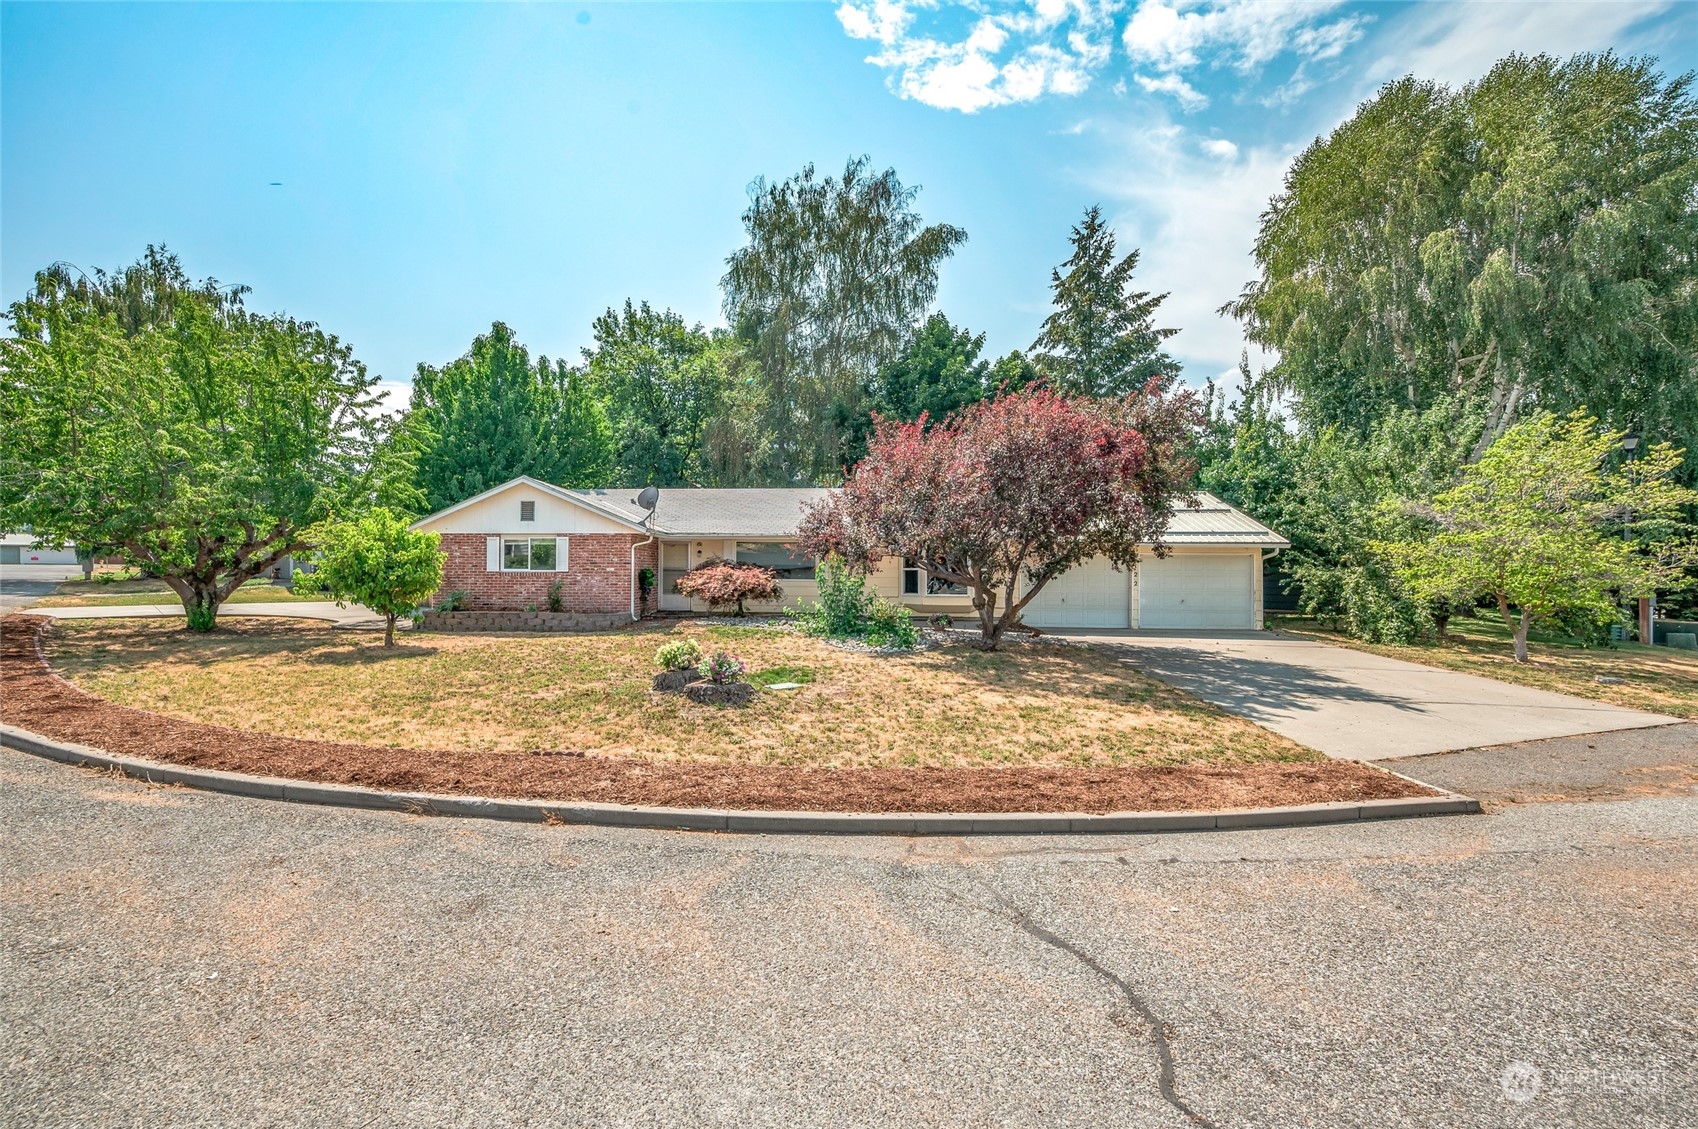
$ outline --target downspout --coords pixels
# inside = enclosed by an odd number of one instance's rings
[[[631,570],[630,574],[631,588],[631,622],[638,622],[641,617],[638,608],[638,598],[639,588],[636,561],[637,548],[656,542],[655,536],[651,531],[645,541],[633,543],[631,549]],[[645,520],[644,527],[648,529],[648,524]]]

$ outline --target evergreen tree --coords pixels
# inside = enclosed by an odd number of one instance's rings
[[[1155,327],[1154,314],[1167,295],[1132,290],[1132,277],[1141,254],[1135,249],[1117,261],[1115,236],[1102,219],[1100,206],[1091,206],[1071,234],[1072,256],[1052,273],[1053,310],[1032,347],[1037,370],[1061,392],[1097,396],[1117,396],[1142,389],[1153,377],[1176,378],[1180,367],[1161,345],[1178,330]]]
[[[522,474],[568,488],[605,485],[613,462],[607,417],[582,376],[564,362],[541,357],[534,364],[509,327],[496,321],[488,334],[478,336],[465,356],[438,369],[421,363],[415,378],[408,423],[416,449],[417,478],[427,506],[433,510],[452,505]]]

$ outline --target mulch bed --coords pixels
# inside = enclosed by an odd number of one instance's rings
[[[16,614],[0,618],[0,718],[10,725],[117,754],[194,767],[401,791],[678,807],[871,812],[1072,812],[1203,810],[1424,796],[1433,791],[1355,762],[1329,761],[1222,766],[1079,768],[1040,766],[965,768],[809,768],[792,766],[653,762],[567,753],[550,755],[385,748],[266,735],[167,717],[119,705],[86,693],[61,678],[42,660],[37,641],[53,622],[45,617]]]

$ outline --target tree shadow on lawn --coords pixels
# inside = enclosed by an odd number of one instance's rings
[[[1094,642],[1090,645],[1126,661],[1138,672],[1186,691],[1220,707],[1259,723],[1292,711],[1317,712],[1336,702],[1382,705],[1413,714],[1426,712],[1422,704],[1400,696],[1392,696],[1299,663],[1231,655],[1201,648],[1139,647],[1134,641],[1120,642]]]
[[[55,636],[68,641],[91,630],[81,624],[99,623],[100,636],[95,639],[86,665],[106,671],[124,672],[157,663],[183,664],[200,667],[279,655],[295,655],[305,662],[353,666],[378,661],[434,655],[438,648],[399,642],[395,648],[382,647],[380,633],[367,641],[317,620],[261,620],[256,617],[237,625],[219,624],[211,633],[196,633],[184,626],[162,633],[145,621],[62,621],[47,638],[45,649],[50,663],[55,662]],[[63,623],[79,623],[79,627],[66,631]]]

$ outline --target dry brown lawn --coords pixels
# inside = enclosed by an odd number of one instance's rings
[[[1448,641],[1414,645],[1369,644],[1335,632],[1318,629],[1309,621],[1292,617],[1275,620],[1274,626],[1282,632],[1432,666],[1681,718],[1698,719],[1698,653],[1669,648],[1622,644],[1613,649],[1587,649],[1555,642],[1529,642],[1529,664],[1515,663],[1511,645],[1500,625],[1484,620],[1453,620]],[[1621,680],[1600,683],[1598,677]]]
[[[210,636],[196,636],[168,621],[111,620],[61,622],[48,643],[48,659],[79,687],[119,703],[180,718],[300,738],[408,748],[521,752],[556,750],[652,760],[844,767],[1018,765],[1150,766],[1320,760],[1319,754],[1128,668],[1110,654],[1075,645],[1017,643],[991,655],[960,645],[895,658],[852,652],[785,631],[678,623],[623,632],[562,635],[409,634],[390,652],[373,633],[340,631],[306,621],[227,620]],[[705,707],[650,690],[654,651],[662,642],[687,637],[743,658],[752,676],[806,682],[799,690],[762,692],[747,709]]]

